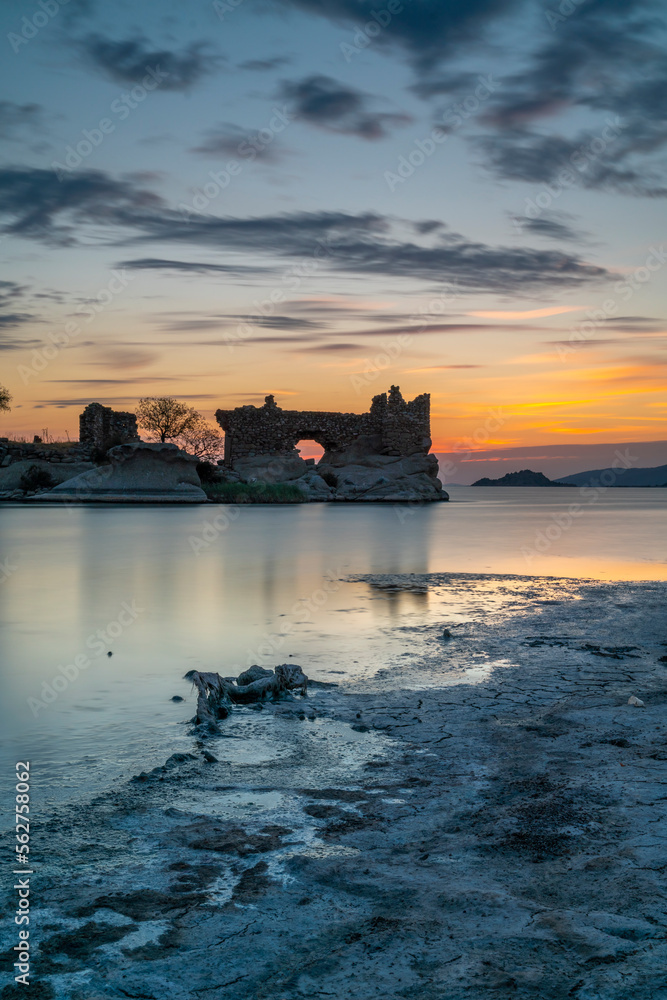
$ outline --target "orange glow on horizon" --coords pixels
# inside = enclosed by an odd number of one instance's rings
[[[531,310],[479,310],[466,312],[466,315],[473,317],[504,320],[514,320],[544,318],[583,310],[589,308],[588,306],[553,306]]]

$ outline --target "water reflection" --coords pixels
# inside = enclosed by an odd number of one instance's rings
[[[429,594],[414,591],[372,592],[365,585],[337,583],[345,574],[450,572],[530,574],[608,579],[667,579],[667,490],[614,490],[582,513],[540,553],[534,543],[576,497],[568,490],[483,490],[451,488],[451,503],[423,507],[330,505],[242,507],[222,531],[213,524],[220,507],[154,508],[3,506],[0,522],[0,561],[11,553],[15,570],[0,582],[0,657],[4,697],[0,717],[8,760],[39,743],[55,766],[94,752],[99,763],[120,757],[185,741],[184,707],[170,703],[172,694],[186,694],[181,676],[192,667],[231,673],[251,663],[305,662],[312,677],[365,676],[403,651],[400,626],[430,621]],[[81,654],[91,662],[36,718],[27,703]],[[116,635],[109,634],[125,604],[139,609],[136,618]],[[530,561],[524,555],[527,546],[535,551]]]

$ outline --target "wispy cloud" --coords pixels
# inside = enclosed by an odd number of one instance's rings
[[[74,245],[86,226],[94,226],[98,240],[106,228],[109,243],[129,245],[148,242],[185,243],[233,254],[248,253],[286,260],[311,258],[317,249],[328,272],[416,279],[442,284],[446,280],[460,288],[528,292],[540,288],[571,288],[610,277],[606,270],[563,251],[517,247],[491,246],[448,232],[429,245],[408,241],[395,232],[396,220],[371,212],[360,214],[320,211],[242,218],[201,215],[184,222],[179,212],[169,208],[160,197],[132,178],[116,179],[103,172],[90,170],[58,180],[51,171],[27,168],[0,168],[0,216],[6,220],[3,231],[53,245]]]
[[[314,74],[299,81],[285,81],[280,89],[281,96],[292,103],[294,112],[299,119],[322,128],[339,134],[352,135],[368,140],[377,140],[385,137],[394,128],[408,125],[412,120],[411,116],[401,113],[395,113],[372,110],[373,97],[326,76]]]
[[[179,51],[153,47],[144,36],[137,36],[119,40],[114,40],[93,32],[78,43],[89,64],[106,76],[118,83],[124,84],[139,83],[149,70],[158,67],[164,75],[160,85],[161,90],[188,90],[204,76],[214,71],[220,64],[220,57],[211,53],[209,45],[204,42],[194,43]]]

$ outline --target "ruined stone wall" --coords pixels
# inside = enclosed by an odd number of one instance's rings
[[[407,403],[403,398],[398,387],[392,386],[388,394],[384,393],[374,397],[369,412],[362,414],[321,411],[282,410],[275,402],[273,396],[267,396],[262,408],[249,405],[229,410],[217,410],[216,419],[225,432],[225,463],[231,467],[237,459],[261,455],[283,455],[291,453],[300,440],[315,440],[328,452],[338,452],[346,449],[362,436],[371,435],[377,439],[377,449],[379,453],[391,455],[408,455],[420,452],[426,454],[430,447],[430,398],[427,393]]]
[[[430,429],[430,394],[423,394],[408,402],[404,401],[398,386],[392,386],[388,394],[387,401],[386,409],[384,413],[382,431],[384,448],[389,453],[407,455],[422,451],[427,454],[431,446]]]
[[[0,438],[0,468],[5,468],[14,463],[28,460],[48,462],[56,464],[86,461],[90,458],[91,449],[86,446],[81,446],[76,442],[71,444],[61,443],[46,445],[38,443],[15,442],[5,438]]]
[[[95,402],[88,405],[80,415],[79,419],[80,427],[80,444],[92,447],[104,448],[110,445],[140,440],[137,427],[137,419],[135,414],[127,412],[116,411]]]

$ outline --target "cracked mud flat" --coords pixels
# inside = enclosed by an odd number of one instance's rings
[[[649,1000],[666,996],[667,780],[667,621],[665,584],[601,584],[582,581],[437,575],[362,578],[379,596],[412,589],[432,595],[432,623],[413,627],[409,667],[393,662],[368,683],[313,690],[307,697],[256,711],[240,708],[223,725],[223,736],[193,746],[88,806],[62,809],[57,819],[33,832],[37,869],[33,933],[40,947],[33,962],[39,982],[24,995],[79,1000],[113,997],[289,1000],[314,997],[359,998]],[[0,996],[19,997],[23,988],[9,985]],[[633,693],[645,701],[645,709],[626,704]],[[410,690],[399,689],[403,672],[410,676]]]

